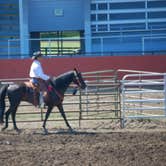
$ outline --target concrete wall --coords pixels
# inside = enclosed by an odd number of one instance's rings
[[[45,73],[50,74],[48,75],[56,76],[63,73],[73,69],[74,67],[78,68],[81,72],[86,72],[99,70],[118,69],[142,70],[145,71],[162,72],[166,72],[166,56],[163,56],[160,55],[156,56],[119,56],[97,57],[91,57],[85,58],[87,57],[63,58],[54,58],[42,59],[42,62]],[[29,77],[28,72],[29,74],[29,69],[32,62],[32,60],[30,59],[26,59],[22,60],[0,60],[0,79],[15,78],[25,78]]]

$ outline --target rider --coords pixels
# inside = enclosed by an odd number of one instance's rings
[[[50,77],[51,76],[49,76],[43,72],[43,70],[40,60],[42,58],[43,54],[39,51],[35,52],[34,51],[32,58],[33,61],[31,65],[29,75],[31,79],[31,82],[37,87],[39,87],[40,91],[40,98],[39,103],[42,108],[44,105],[43,95],[44,95],[46,91],[47,94],[47,85],[49,81]]]

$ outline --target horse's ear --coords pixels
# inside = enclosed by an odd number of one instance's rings
[[[77,69],[75,67],[74,70],[77,74],[79,73]]]

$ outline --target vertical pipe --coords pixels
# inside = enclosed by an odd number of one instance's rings
[[[49,51],[49,55],[53,54],[52,53],[51,44],[51,40],[49,38],[48,45]]]
[[[79,129],[81,127],[81,123],[82,115],[82,96],[81,98],[82,94],[81,90],[79,90],[79,111],[80,109],[79,114]]]
[[[60,35],[60,43],[61,55],[65,55],[64,54],[63,41],[63,32],[61,30]]]
[[[60,46],[59,44],[60,40],[59,42],[60,38],[59,40],[60,34],[59,36],[59,31],[57,31],[57,37],[58,35],[57,44],[57,54],[59,57],[60,53]]]
[[[104,48],[103,39],[104,41],[103,37],[100,38],[101,44],[101,51],[100,49],[101,53],[101,56],[103,56]]]
[[[8,40],[8,58],[9,60],[10,52],[10,42],[12,41]]]
[[[147,0],[145,0],[145,22],[146,30],[148,30],[148,11],[147,13],[148,9],[147,4]]]
[[[165,98],[164,103],[165,109],[164,107],[165,113],[165,118],[166,116],[166,72],[164,75],[164,100]]]
[[[42,108],[40,109],[41,115],[41,121],[45,120],[43,118],[43,109]]]
[[[86,111],[88,115],[89,109],[88,111],[89,106],[88,108],[89,103],[88,92],[88,88],[87,86],[85,90],[86,100]]]
[[[121,82],[121,86],[122,98],[121,103],[122,101],[122,128],[126,127],[125,126],[125,101],[124,103],[125,97],[125,81],[124,78]]]
[[[146,54],[145,53],[145,41],[143,36],[142,38],[142,55]]]

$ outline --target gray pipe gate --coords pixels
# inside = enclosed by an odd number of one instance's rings
[[[122,107],[122,117],[123,121],[122,126],[125,127],[125,121],[129,119],[152,119],[156,118],[158,119],[165,118],[166,116],[166,74],[164,73],[149,72],[137,71],[126,70],[127,74],[123,77],[121,81],[122,97],[121,103]]]
[[[104,71],[99,71],[82,73],[85,80],[87,84],[87,90],[81,90],[74,96],[72,95],[73,85],[72,83],[65,94],[63,105],[68,121],[74,121],[78,122],[80,128],[82,121],[101,120],[118,120],[120,126],[122,121],[121,116],[121,110],[120,87],[120,83],[117,78],[117,72],[114,70],[106,70]],[[16,119],[18,123],[27,122],[43,122],[46,110],[44,109],[38,109],[26,102],[21,102],[17,112]],[[48,121],[63,121],[61,116],[56,107],[54,107]],[[1,84],[8,83],[13,84],[11,83],[17,82],[28,81],[28,77],[23,79],[0,79]]]

